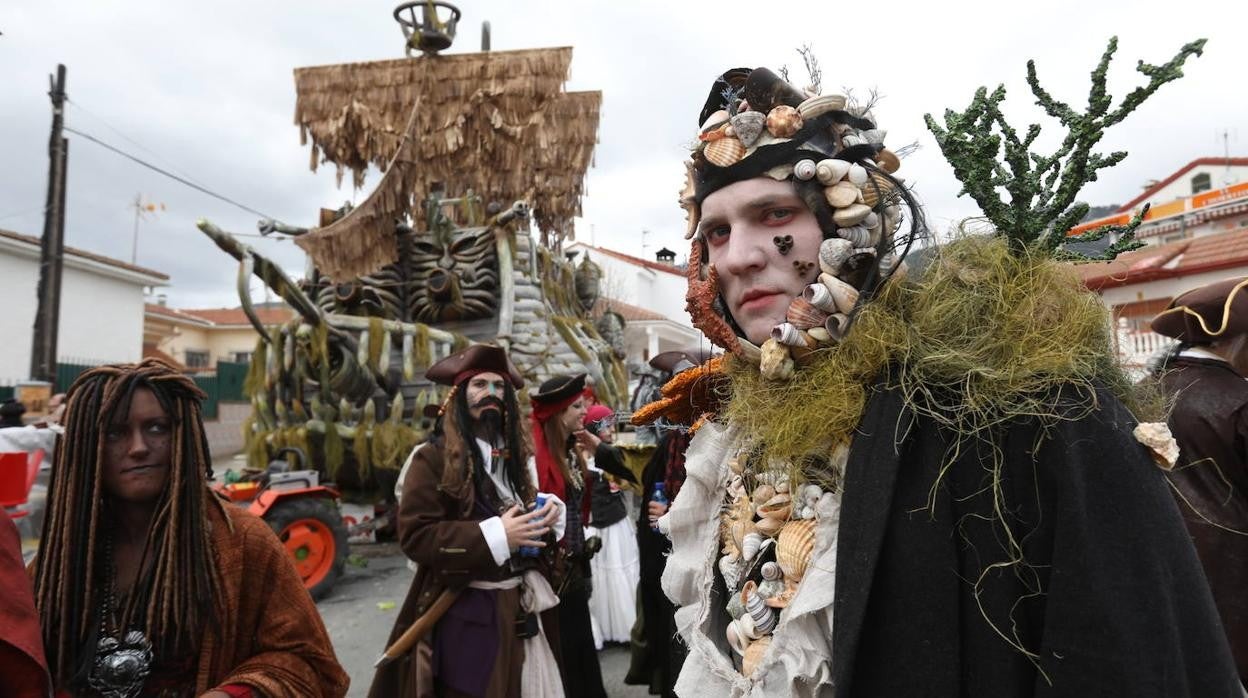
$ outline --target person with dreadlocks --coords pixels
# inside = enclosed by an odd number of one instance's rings
[[[1131,432],[1137,421],[1112,389],[1127,384],[1113,361],[1104,308],[1069,269],[1013,233],[958,240],[918,261],[907,252],[924,232],[919,205],[896,174],[901,159],[886,147],[870,107],[856,107],[843,96],[800,90],[765,68],[730,70],[717,79],[699,117],[699,139],[682,196],[691,240],[688,305],[695,326],[730,354],[676,376],[635,420],[691,412],[696,430],[686,454],[686,481],[659,525],[673,541],[662,582],[689,650],[674,691],[683,698],[774,695],[879,697],[1240,696],[1240,691],[1212,601],[1161,470]],[[946,117],[954,130],[981,123],[982,106]]]
[[[560,552],[559,607],[559,630],[564,689],[568,696],[595,698],[606,696],[594,642],[589,604],[592,588],[590,562],[600,541],[596,538],[586,539],[584,527],[589,517],[590,499],[586,488],[587,464],[583,454],[576,447],[578,434],[584,430],[583,421],[587,411],[585,392],[585,374],[554,376],[541,384],[537,392],[530,395],[535,466],[539,483],[544,491],[559,493],[567,503],[566,530]]]
[[[548,580],[554,565],[554,545],[563,534],[563,504],[558,495],[538,491],[536,476],[528,466],[517,393],[524,380],[501,347],[475,344],[432,365],[425,374],[430,381],[451,387],[432,437],[409,455],[398,514],[399,541],[406,556],[417,563],[416,573],[388,643],[393,646],[417,622],[433,626],[430,636],[420,638],[399,661],[379,666],[368,694],[374,698],[408,698],[478,696],[494,698],[562,695],[557,658],[557,616],[553,609],[558,600]],[[533,507],[538,498],[546,499],[542,506]]]
[[[208,487],[211,465],[200,407],[205,395],[190,378],[155,358],[138,363],[98,367],[81,374],[69,389],[64,442],[55,455],[41,544],[34,566],[34,589],[48,665],[57,691],[76,696],[209,696],[213,698],[343,696],[350,681],[338,663],[320,617],[278,538],[264,521],[214,495]]]

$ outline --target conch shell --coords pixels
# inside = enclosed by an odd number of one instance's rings
[[[836,311],[847,315],[851,313],[859,298],[859,291],[849,284],[830,274],[821,274],[819,278],[820,283],[827,289],[833,300]]]
[[[844,160],[834,159],[825,159],[818,162],[816,166],[816,177],[820,183],[830,187],[838,182],[845,177],[849,170],[850,162]]]
[[[851,255],[854,245],[852,241],[837,237],[822,241],[819,252],[819,262],[822,273],[834,275],[839,274],[844,263]],[[804,298],[821,309],[828,310],[823,306],[815,303],[810,297]]]
[[[787,580],[797,583],[803,576],[808,566],[813,553],[815,541],[815,520],[795,520],[787,523],[781,530],[777,539],[776,552],[776,560]]]

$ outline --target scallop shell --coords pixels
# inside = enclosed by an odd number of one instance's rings
[[[745,535],[742,545],[741,552],[741,559],[746,563],[751,562],[758,552],[763,542],[763,536],[755,530]]]
[[[798,113],[805,119],[810,119],[828,112],[843,110],[846,105],[846,97],[841,95],[822,95],[810,97],[797,106]]]
[[[735,620],[728,624],[725,632],[728,644],[733,651],[739,656],[743,656],[749,644],[749,638],[744,634],[743,630]]]
[[[883,149],[876,154],[875,159],[880,168],[890,174],[896,172],[900,167],[900,161],[897,155],[888,149]]]
[[[852,242],[842,238],[831,238],[821,242],[819,253],[819,260],[821,271],[828,274],[837,275],[841,270],[842,266],[851,253],[853,246]],[[804,295],[808,302],[815,302]],[[817,304],[816,302],[816,307],[824,307]]]
[[[792,300],[785,316],[792,325],[801,330],[807,330],[813,327],[821,327],[830,311],[822,310],[806,300],[802,296]]]
[[[761,663],[763,658],[770,646],[771,642],[771,636],[766,636],[751,643],[746,649],[743,655],[742,662],[742,674],[748,678],[752,676]]]
[[[851,163],[847,161],[836,159],[823,159],[816,166],[816,176],[820,183],[826,186],[830,186],[840,181],[848,172]]]
[[[766,125],[769,133],[778,138],[789,138],[798,132],[803,126],[803,118],[795,108],[787,105],[779,105],[769,111],[766,118]]]
[[[738,139],[747,148],[753,146],[761,134],[766,124],[767,115],[756,111],[742,111],[731,118],[730,123],[735,130]]]
[[[757,586],[754,581],[749,581],[743,587],[740,595],[746,610],[754,622],[754,629],[759,637],[769,634],[775,628],[777,621],[776,611],[766,605],[764,597],[758,593]]]
[[[703,151],[704,156],[708,162],[719,167],[729,167],[742,159],[747,149],[738,138],[725,136],[708,142]]]
[[[846,179],[852,183],[859,186],[865,183],[868,179],[868,171],[862,166],[854,162],[850,167],[846,176]]]
[[[751,496],[753,505],[757,507],[769,500],[776,494],[775,488],[769,484],[762,484],[755,488]]]
[[[834,276],[826,274],[820,274],[820,283],[827,288],[833,299],[834,306],[839,313],[848,314],[852,311],[858,300],[859,292],[851,285]]]
[[[789,521],[779,533],[776,551],[776,560],[787,580],[800,581],[808,566],[813,553],[815,541],[815,522],[811,520]]]
[[[764,580],[777,580],[782,579],[783,574],[777,563],[770,561],[763,564],[760,569],[761,574]]]
[[[837,226],[843,228],[857,225],[871,212],[871,208],[864,204],[852,204],[837,210],[833,213],[833,219]]]
[[[861,192],[856,185],[845,181],[841,181],[825,188],[824,194],[827,201],[832,207],[839,209],[853,205],[861,195]]]
[[[787,494],[778,494],[757,508],[757,513],[760,518],[766,518],[783,520],[788,518],[791,511],[791,497]]]
[[[863,203],[874,208],[881,200],[889,197],[895,189],[894,184],[889,179],[878,173],[870,173],[869,180],[861,186]]]

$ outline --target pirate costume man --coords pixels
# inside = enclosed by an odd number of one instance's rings
[[[662,582],[689,650],[674,691],[682,697],[797,696],[1238,696],[1239,690],[1209,593],[1161,471],[1130,433],[1137,421],[1105,382],[1113,372],[1103,308],[1053,259],[1017,253],[1002,236],[961,239],[919,263],[908,252],[924,231],[919,210],[870,111],[840,96],[796,89],[767,69],[735,69],[716,80],[699,118],[700,136],[682,196],[691,240],[688,302],[695,325],[731,355],[679,375],[663,388],[664,398],[634,417],[693,421],[681,493],[659,525],[673,541]]]
[[[587,410],[585,406],[585,373],[574,376],[555,376],[542,383],[537,392],[530,395],[533,410],[531,415],[537,477],[541,490],[559,493],[566,503],[566,532],[561,545],[558,587],[559,599],[558,613],[563,682],[567,695],[588,698],[605,696],[593,635],[589,604],[592,589],[590,561],[599,542],[596,538],[587,540],[584,527],[589,517],[590,501],[586,486],[587,468],[584,460],[575,447],[575,432],[583,428],[582,421]]]
[[[1179,446],[1179,460],[1169,475],[1183,517],[1203,565],[1242,680],[1248,686],[1248,576],[1248,450],[1248,384],[1244,370],[1248,352],[1248,278],[1239,277],[1203,286],[1176,297],[1151,323],[1154,331],[1181,341],[1176,354],[1168,361],[1161,379],[1166,392],[1175,402],[1168,421]]]
[[[548,580],[555,542],[563,535],[562,502],[557,495],[538,492],[535,475],[527,464],[516,390],[523,386],[522,377],[501,348],[476,344],[429,367],[425,377],[438,384],[452,386],[440,419],[441,430],[411,453],[398,513],[399,540],[405,554],[417,564],[417,571],[390,638],[391,645],[414,623],[435,620],[431,634],[418,640],[404,658],[378,669],[368,695],[378,698],[424,698],[428,696],[486,696],[493,698],[562,695],[556,656],[555,595]],[[537,537],[548,509],[533,506],[539,495],[549,502],[553,529],[531,548],[512,546],[506,526],[519,516]],[[423,618],[444,608],[439,618]],[[454,599],[447,607],[437,602]]]

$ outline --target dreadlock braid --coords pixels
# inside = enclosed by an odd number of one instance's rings
[[[104,575],[101,532],[112,528],[110,505],[102,488],[106,433],[118,416],[127,416],[135,389],[149,388],[171,420],[171,451],[168,480],[157,502],[135,585],[119,612],[118,628],[141,628],[152,643],[157,659],[178,657],[198,649],[201,634],[220,601],[220,575],[213,560],[208,527],[208,506],[223,506],[207,487],[211,463],[202,421],[201,402],[206,395],[190,379],[159,359],[145,359],[141,363],[104,366],[84,372],[68,390],[64,440],[56,450],[41,545],[35,568],[34,587],[48,663],[57,686],[83,684],[89,674],[100,627]]]

